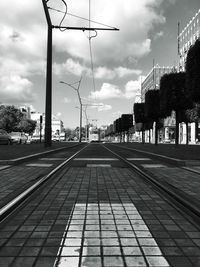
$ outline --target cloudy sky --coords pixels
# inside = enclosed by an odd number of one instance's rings
[[[90,26],[107,28],[106,24],[120,29],[120,31],[98,31],[96,37],[91,38],[89,43],[89,36],[95,36],[96,32],[76,31],[70,30],[62,31],[53,29],[53,113],[64,122],[65,127],[76,127],[79,123],[79,104],[76,91],[72,88],[58,82],[63,81],[73,84],[76,88],[81,77],[80,92],[83,104],[88,104],[87,110],[88,120],[95,122],[99,125],[110,124],[123,113],[131,113],[135,97],[139,90],[141,82],[151,69],[154,61],[162,66],[172,66],[178,62],[177,51],[177,22],[180,21],[182,30],[200,7],[199,0],[95,0],[91,0],[90,13],[91,22]],[[0,21],[0,103],[7,104],[31,106],[34,111],[45,112],[45,91],[47,31],[47,27],[42,0],[0,0],[0,7],[1,12]],[[49,0],[48,3],[52,24],[59,25],[63,17],[63,12],[67,11],[65,18],[62,22],[62,26],[88,27],[89,9],[89,0],[65,0],[66,7],[62,0]],[[92,51],[92,65],[90,51]],[[86,120],[83,116],[83,125]]]

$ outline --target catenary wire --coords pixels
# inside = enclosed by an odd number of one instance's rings
[[[74,17],[85,20],[85,21],[89,21],[89,20],[89,19],[76,15],[68,12],[67,11],[66,15]],[[101,25],[112,29],[115,29],[115,27],[105,24],[92,20],[90,20],[92,23],[93,21],[93,23]],[[65,13],[65,11],[64,11],[50,7],[48,7],[50,10],[55,11],[61,13]]]

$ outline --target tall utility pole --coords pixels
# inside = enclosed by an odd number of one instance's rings
[[[74,89],[77,93],[80,106],[80,122],[79,137],[79,142],[81,142],[82,138],[82,105],[83,107],[82,101],[81,99],[79,90],[82,78],[81,76],[81,79],[79,81],[72,84],[67,83],[63,81],[60,81],[60,83],[65,84],[69,86]],[[77,88],[72,85],[75,84],[78,83],[78,87]]]
[[[99,30],[110,30],[119,31],[119,29],[112,27],[108,28],[84,27],[67,27],[59,25],[52,25],[52,24],[47,4],[51,0],[42,0],[43,5],[46,18],[48,27],[47,46],[47,58],[46,79],[46,93],[45,114],[45,147],[50,147],[52,143],[51,138],[51,129],[52,109],[52,30],[53,28],[67,30],[76,30],[89,31],[93,31],[97,32]]]
[[[47,147],[51,146],[51,132],[52,132],[51,128],[52,106],[52,30],[53,26],[52,25],[50,16],[48,10],[47,4],[48,0],[42,0],[46,18],[48,27],[47,44],[47,58],[46,77],[46,93],[45,112],[45,147]]]

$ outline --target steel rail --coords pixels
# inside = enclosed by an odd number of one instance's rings
[[[54,168],[51,172],[44,176],[39,180],[23,192],[21,193],[8,203],[1,208],[0,211],[0,223],[1,223],[9,216],[21,205],[38,189],[54,175],[59,171],[66,165],[75,157],[85,149],[89,146],[87,145],[86,145],[63,162]]]
[[[170,199],[170,204],[176,208],[179,208],[179,212],[180,211],[184,212],[184,215],[188,217],[189,221],[190,219],[200,230],[200,207],[190,199],[186,197],[186,195],[185,194],[180,192],[177,188],[170,184],[163,181],[162,182],[162,183],[157,180],[152,176],[151,176],[142,170],[137,166],[135,164],[131,163],[123,157],[121,156],[117,153],[113,151],[109,148],[104,145],[103,145],[105,148],[128,165],[128,166],[142,177],[144,178],[144,180],[158,189],[163,196],[164,194],[169,201]]]

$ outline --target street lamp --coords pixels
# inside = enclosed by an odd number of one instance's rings
[[[77,93],[79,101],[80,107],[80,122],[79,137],[79,142],[81,142],[82,138],[82,104],[83,106],[81,99],[79,91],[80,86],[82,78],[81,76],[81,79],[77,82],[75,82],[71,84],[68,83],[63,81],[60,81],[60,83],[65,84],[74,89]],[[77,88],[72,85],[76,84],[78,83],[78,87]]]

